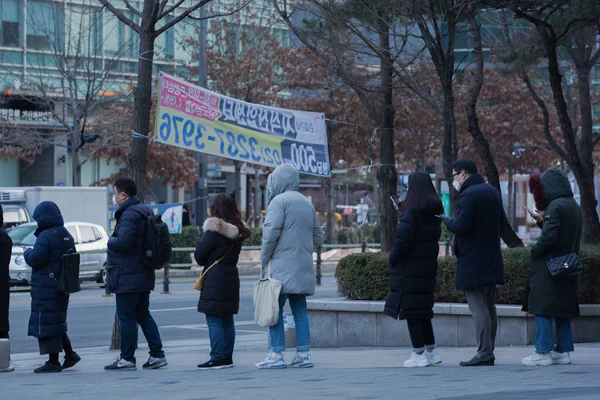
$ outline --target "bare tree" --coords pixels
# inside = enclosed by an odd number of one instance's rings
[[[185,19],[200,19],[200,16],[194,16],[195,11],[216,1],[213,0],[202,0],[194,2],[188,7],[186,0],[175,0],[172,4],[166,0],[144,0],[141,9],[136,7],[128,0],[122,0],[127,11],[117,6],[117,2],[109,0],[98,0],[123,23],[131,28],[139,37],[139,41],[137,82],[134,92],[134,105],[132,133],[133,139],[128,159],[130,176],[136,182],[141,185],[145,181],[147,162],[147,152],[150,124],[150,114],[152,103],[152,86],[153,80],[152,71],[156,39],[161,35]],[[245,7],[250,1],[235,6],[229,11],[212,13],[206,19],[232,14]],[[126,15],[130,12],[138,22]],[[143,201],[145,191],[141,191],[140,196]],[[164,18],[165,24],[159,24]]]
[[[101,50],[103,44],[98,38],[102,22],[101,8],[85,4],[81,5],[52,3],[43,11],[51,16],[32,10],[28,15],[28,24],[36,33],[36,45],[47,52],[39,63],[29,64],[26,83],[31,89],[20,95],[36,108],[51,113],[51,118],[60,126],[56,129],[25,130],[12,129],[13,139],[23,148],[50,146],[69,147],[71,151],[72,186],[82,186],[82,166],[91,158],[84,155],[90,142],[98,140],[109,146],[115,131],[105,130],[101,135],[91,128],[96,111],[107,104],[118,100],[127,102],[127,84],[121,81],[121,92],[109,89],[118,86],[116,79],[105,65],[114,65],[118,60],[118,55],[106,60],[106,64],[102,64]],[[50,70],[47,65],[54,66]]]

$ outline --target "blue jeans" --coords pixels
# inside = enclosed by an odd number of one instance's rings
[[[551,317],[535,316],[536,328],[536,337],[535,344],[536,352],[541,353],[546,353],[552,350],[554,350],[561,353],[574,351],[573,339],[570,321],[570,318],[555,318],[556,332],[556,347],[554,343],[552,328],[552,321]]]
[[[135,355],[135,351],[137,343],[137,331],[136,322],[141,327],[149,347],[151,356],[157,358],[161,358],[165,357],[160,336],[157,325],[149,311],[149,292],[143,293],[130,293],[116,294],[116,308],[120,323],[121,337],[121,358],[134,363],[136,362]]]
[[[212,360],[226,359],[232,357],[235,341],[235,329],[233,315],[229,315],[225,316],[219,315],[206,314],[206,320],[208,328],[211,347],[210,358]]]
[[[281,293],[279,297],[279,321],[273,326],[269,327],[269,332],[272,350],[274,352],[281,352],[285,350],[285,335],[283,319],[283,310],[286,300],[288,300],[291,308],[295,323],[296,343],[296,349],[300,352],[305,352],[310,350],[310,340],[309,323],[307,311],[306,295],[300,294],[287,294]]]

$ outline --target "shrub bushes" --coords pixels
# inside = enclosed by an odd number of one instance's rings
[[[175,234],[171,235],[172,248],[192,247],[195,248],[202,235],[200,227],[196,225],[190,225],[182,228],[181,234]],[[190,252],[173,252],[171,260],[171,264],[176,264],[191,263],[191,259],[189,255]]]
[[[261,227],[256,227],[251,229],[251,236],[244,242],[244,246],[260,246],[262,243],[262,238],[263,228]]]
[[[338,284],[338,290],[349,299],[354,300],[382,300],[388,295],[389,275],[389,270],[387,260],[387,255],[380,253],[355,253],[342,258],[339,262],[336,269],[335,274]]]
[[[353,254],[343,258],[339,263],[335,275],[338,281],[338,289],[340,293],[349,299],[358,300],[380,300],[386,297],[389,289],[388,284],[389,273],[386,255],[381,253],[365,253],[363,254]],[[500,304],[522,304],[528,280],[530,261],[529,248],[516,248],[503,250],[506,284],[498,287],[496,302]],[[584,245],[580,257],[584,266],[584,270],[580,276],[579,295],[580,304],[594,304],[600,302],[600,246]],[[466,302],[464,294],[455,289],[456,258],[451,256],[438,258],[438,271],[435,298],[435,302]]]

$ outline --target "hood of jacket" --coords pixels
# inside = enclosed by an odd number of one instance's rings
[[[299,181],[299,173],[291,164],[282,164],[275,169],[269,176],[267,180],[267,188],[270,194],[269,201],[276,196],[284,193],[288,191],[299,191],[300,186]]]
[[[241,238],[239,230],[235,225],[229,223],[222,219],[214,217],[211,217],[206,219],[202,226],[203,232],[210,231],[215,232],[232,240],[237,240]]]
[[[56,226],[64,226],[64,221],[59,208],[54,202],[50,201],[44,201],[35,208],[32,218],[38,223],[38,227],[34,234],[37,235],[44,230],[52,228]]]
[[[574,197],[570,183],[566,175],[558,169],[549,169],[542,174],[540,179],[543,187],[544,196],[548,203],[549,203],[559,198],[566,197]]]

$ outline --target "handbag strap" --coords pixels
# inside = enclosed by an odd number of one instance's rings
[[[201,273],[200,278],[202,280],[208,271],[213,267],[223,260],[231,251],[233,247],[233,245],[232,245],[225,255],[224,255],[220,258],[214,262],[207,268]]]
[[[267,270],[268,274],[266,278],[267,279],[271,279],[272,273],[271,268],[271,264],[272,260],[269,260],[267,263]],[[260,279],[263,279],[264,273],[264,269],[265,265],[263,264],[262,263],[261,270]]]

